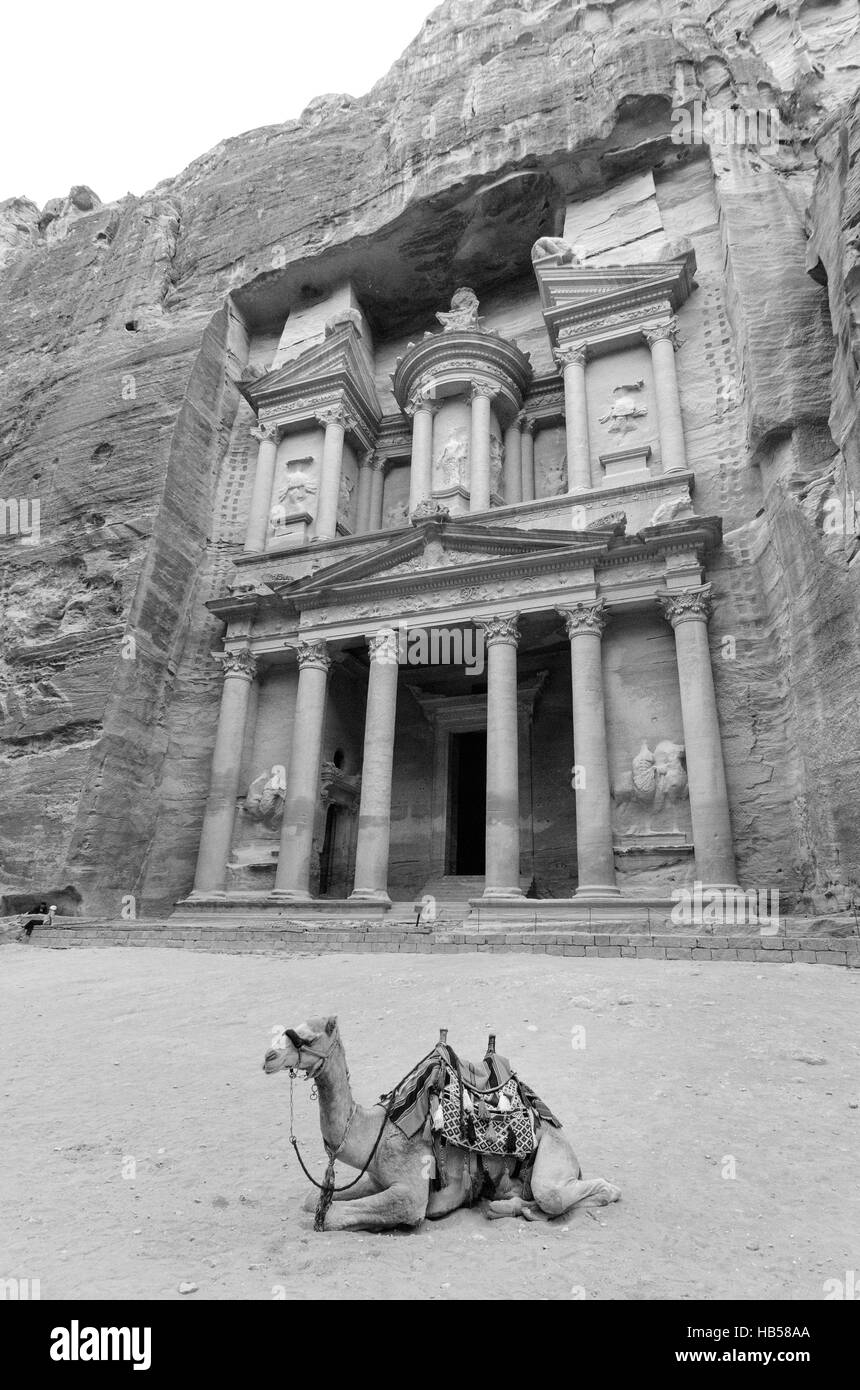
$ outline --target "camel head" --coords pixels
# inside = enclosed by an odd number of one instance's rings
[[[320,1070],[339,1037],[336,1016],[324,1018],[313,1018],[294,1027],[282,1030],[283,1047],[268,1051],[263,1062],[263,1070],[270,1075],[283,1070],[302,1071],[312,1075]]]

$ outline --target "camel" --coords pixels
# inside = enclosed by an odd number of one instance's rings
[[[262,1069],[270,1075],[286,1070],[303,1073],[317,1086],[322,1137],[328,1153],[346,1166],[365,1172],[354,1186],[335,1194],[323,1229],[337,1231],[380,1231],[402,1226],[416,1228],[424,1218],[438,1219],[472,1200],[471,1182],[464,1180],[468,1150],[447,1144],[447,1186],[431,1192],[430,1180],[436,1170],[432,1144],[420,1134],[409,1140],[389,1119],[380,1105],[367,1108],[357,1104],[352,1096],[346,1057],[336,1017],[313,1018],[293,1029],[285,1029],[285,1047],[267,1052]],[[530,1176],[531,1201],[522,1196],[522,1183],[510,1178],[511,1158],[483,1156],[482,1163],[496,1193],[485,1209],[489,1219],[521,1216],[532,1221],[560,1217],[578,1204],[603,1205],[620,1199],[619,1189],[601,1178],[584,1180],[575,1153],[562,1131],[538,1121],[535,1128],[536,1152]],[[315,1210],[318,1198],[314,1190],[304,1204],[305,1210]]]

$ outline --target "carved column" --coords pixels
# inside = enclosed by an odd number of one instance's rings
[[[398,681],[398,655],[397,636],[393,629],[384,629],[368,640],[370,667],[367,701],[358,832],[352,899],[390,904],[387,892],[394,742]]]
[[[523,417],[519,414],[505,432],[504,474],[504,499],[506,504],[513,504],[522,501],[522,441],[521,426]]]
[[[586,369],[587,349],[583,343],[557,349],[555,356],[556,362],[563,373],[565,408],[565,425],[567,456],[567,492],[571,493],[591,489],[591,470],[586,391]]]
[[[490,506],[490,462],[491,402],[496,390],[491,384],[477,383],[472,386],[471,401],[470,476],[470,512],[486,511]]]
[[[677,319],[673,318],[669,323],[645,331],[644,335],[651,352],[663,472],[686,470],[687,466],[685,442],[678,387],[675,357],[679,344]]]
[[[372,474],[369,513],[369,531],[377,531],[382,530],[384,482],[387,459],[381,455],[376,455],[372,464]]]
[[[319,778],[326,705],[326,690],[330,661],[324,641],[299,641],[297,657],[299,672],[279,855],[274,892],[289,900],[306,901],[312,897],[309,890],[313,831],[319,793]]]
[[[620,894],[616,885],[611,816],[611,801],[602,666],[602,636],[607,620],[604,601],[580,603],[559,611],[565,621],[571,648],[574,760],[578,774],[576,789],[576,827],[578,874],[577,897],[610,897]]]
[[[708,639],[707,625],[711,609],[711,586],[705,585],[700,588],[659,596],[663,614],[674,628],[697,880],[712,887],[736,886],[736,870],[723,757]]]
[[[257,552],[263,550],[266,545],[271,508],[271,501],[278,446],[278,429],[260,425],[251,429],[250,433],[259,443],[256,466],[246,534],[245,552]]]
[[[410,477],[409,516],[418,505],[431,497],[432,489],[433,418],[438,408],[437,404],[429,399],[425,392],[419,392],[412,400],[407,410],[412,419],[412,447]]]
[[[522,501],[530,501],[535,499],[534,439],[536,422],[522,414],[518,417],[522,423],[521,450],[522,478]]]
[[[517,679],[518,613],[475,621],[485,636],[487,651],[487,786],[485,887],[483,897],[489,899],[520,897],[520,831]]]
[[[210,786],[202,827],[194,885],[194,893],[223,892],[232,840],[247,715],[251,686],[256,674],[256,661],[251,652],[245,649],[238,652],[220,654],[218,660],[222,663],[224,679],[212,764]]]
[[[326,431],[323,450],[315,527],[315,539],[333,539],[337,533],[337,522],[345,433],[348,423],[348,417],[342,407],[338,406],[321,411],[316,418]]]
[[[356,522],[356,534],[362,534],[372,529],[370,522],[372,499],[372,488],[374,455],[373,451],[368,451],[361,457],[359,471]]]

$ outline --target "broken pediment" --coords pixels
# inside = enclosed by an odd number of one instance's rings
[[[240,383],[240,389],[262,423],[285,426],[312,418],[316,411],[335,404],[343,406],[352,414],[360,436],[366,436],[367,447],[371,446],[382,417],[382,411],[358,330],[354,322],[345,317],[322,341],[283,365],[252,380]]]
[[[534,267],[539,289],[543,315],[553,348],[578,341],[589,346],[591,351],[622,346],[627,333],[641,334],[643,323],[672,316],[694,290],[695,253],[689,250],[678,258],[666,261],[614,266],[559,264],[538,261]]]

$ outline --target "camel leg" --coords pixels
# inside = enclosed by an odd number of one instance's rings
[[[412,1186],[404,1182],[396,1184],[372,1195],[332,1207],[327,1214],[325,1230],[377,1230],[390,1229],[400,1226],[417,1226],[424,1217],[427,1204],[427,1186],[426,1182]]]
[[[333,1193],[333,1202],[351,1201],[380,1192],[380,1185],[366,1173],[356,1182],[355,1186],[344,1191]],[[319,1197],[319,1193],[314,1189],[305,1199],[302,1205],[304,1211],[315,1212]]]
[[[620,1199],[620,1189],[600,1178],[583,1181],[579,1164],[571,1146],[563,1135],[556,1129],[545,1129],[541,1137],[531,1177],[531,1188],[534,1199],[542,1212],[551,1217],[560,1216],[574,1206],[587,1202],[591,1205],[603,1205]]]

